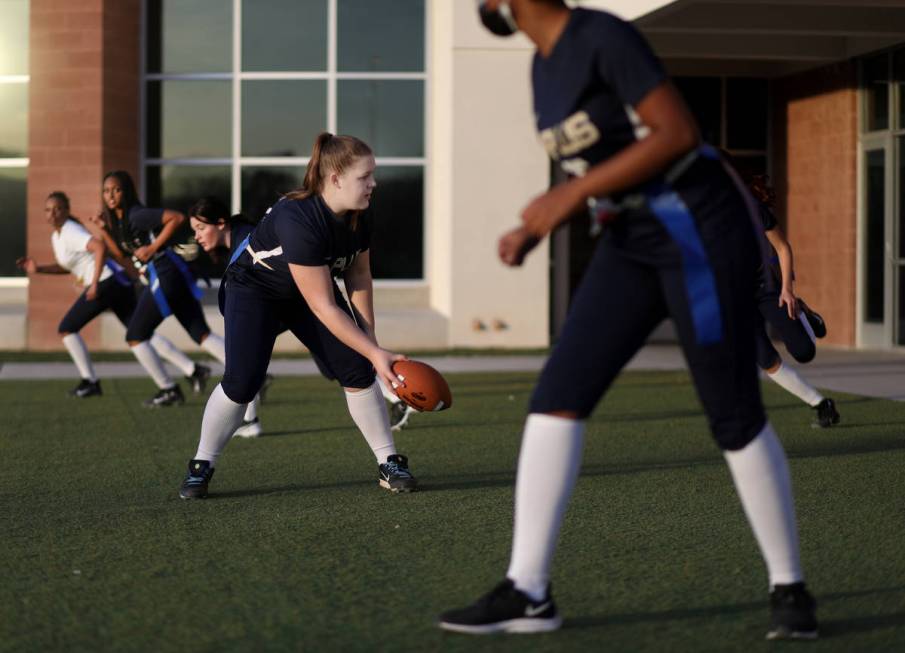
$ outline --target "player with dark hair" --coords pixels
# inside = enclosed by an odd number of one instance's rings
[[[756,307],[752,299],[759,250],[750,197],[712,148],[701,146],[696,124],[647,43],[631,25],[606,12],[569,8],[560,0],[488,0],[480,4],[481,21],[492,31],[503,36],[522,30],[538,47],[531,67],[536,125],[549,155],[574,177],[534,199],[522,212],[522,225],[501,237],[498,254],[506,265],[518,265],[538,242],[582,206],[605,207],[611,217],[575,295],[565,325],[534,390],[523,435],[516,485],[513,549],[505,580],[471,606],[442,614],[439,626],[464,633],[537,632],[556,629],[562,623],[549,588],[551,561],[565,510],[580,468],[585,421],[617,375],[662,320],[672,318],[711,431],[723,454],[768,569],[772,623],[767,638],[813,638],[818,633],[813,600],[804,586],[790,476],[783,447],[766,417],[760,395],[754,331]]]
[[[241,214],[231,215],[225,205],[213,196],[207,196],[198,200],[188,211],[189,220],[196,242],[215,260],[220,260],[222,250],[226,253],[226,261],[234,253],[237,247],[254,229],[254,224]],[[247,406],[242,424],[233,435],[248,438],[260,436],[263,431],[258,414],[259,407],[263,397],[264,387],[271,385],[272,377],[268,374],[260,392]]]
[[[40,265],[28,256],[17,259],[17,265],[29,274],[72,274],[85,289],[62,319],[58,329],[63,342],[81,377],[80,383],[70,392],[71,396],[82,398],[102,395],[100,381],[95,373],[88,350],[80,334],[82,328],[107,309],[112,310],[123,325],[127,326],[136,307],[136,299],[133,278],[136,273],[110,259],[103,240],[93,236],[70,212],[70,200],[63,191],[54,191],[46,198],[45,211],[47,223],[53,227],[51,241],[56,264]],[[195,363],[163,336],[153,334],[149,344],[167,360],[181,369],[186,375],[202,378],[196,371]]]
[[[793,292],[795,276],[792,249],[773,212],[775,195],[767,175],[742,176],[756,200],[763,232],[779,263],[779,275],[772,265],[760,267],[761,276],[756,296],[758,308],[763,319],[758,321],[756,326],[758,366],[764,371],[768,378],[803,401],[816,411],[816,426],[826,428],[838,423],[840,417],[833,400],[824,396],[797,373],[795,369],[786,365],[767,334],[766,324],[770,324],[780,336],[788,352],[800,363],[809,363],[816,355],[816,339],[826,336],[826,326],[822,317]]]
[[[417,488],[406,457],[397,453],[376,375],[392,388],[402,383],[391,371],[392,362],[406,358],[380,348],[375,332],[370,254],[372,219],[368,208],[374,187],[375,160],[371,149],[358,138],[321,133],[315,141],[302,188],[285,195],[269,210],[252,233],[236,246],[220,288],[220,299],[226,327],[226,370],[221,383],[213,390],[204,412],[199,445],[179,493],[185,499],[205,498],[217,459],[241,419],[244,404],[252,399],[263,383],[277,334],[286,327],[302,342],[325,369],[344,389],[349,412],[377,459],[380,486],[394,492],[407,492]],[[350,303],[346,303],[333,277],[342,277]]]
[[[212,332],[206,322],[200,302],[201,292],[187,263],[171,246],[177,232],[186,220],[185,215],[175,210],[144,207],[139,200],[131,177],[125,170],[106,173],[103,182],[103,224],[109,249],[123,266],[133,265],[141,270],[148,284],[139,297],[136,309],[128,325],[126,339],[134,355],[158,386],[159,392],[143,403],[147,406],[166,406],[184,403],[184,397],[178,384],[171,379],[149,341],[154,331],[167,316],[174,315],[193,340],[220,361],[224,360],[224,340]],[[199,393],[211,373],[207,366],[197,365],[189,380]]]

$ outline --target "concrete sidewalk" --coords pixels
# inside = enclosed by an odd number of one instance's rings
[[[895,400],[905,402],[905,352],[821,349],[813,362],[805,366],[796,366],[814,386],[834,391]],[[448,356],[424,357],[420,359],[444,373],[473,372],[535,372],[541,369],[547,356],[533,355],[529,356]],[[67,362],[25,363],[0,363],[0,380],[78,379],[75,367]],[[679,347],[672,345],[649,345],[641,350],[630,362],[626,369],[664,371],[685,369],[685,362]],[[298,359],[274,358],[268,371],[277,376],[306,376],[320,374],[311,359]],[[140,378],[145,376],[143,369],[135,362],[101,362],[94,365],[99,378]],[[211,361],[204,363],[211,366],[216,375],[222,373],[222,365]],[[170,368],[176,379],[182,376],[174,369]]]

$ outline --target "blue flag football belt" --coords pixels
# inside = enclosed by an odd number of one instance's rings
[[[109,259],[105,260],[105,267],[111,271],[116,282],[122,286],[131,286],[132,282],[126,273],[123,267],[114,261]]]
[[[147,269],[152,295],[161,314],[165,318],[172,314],[172,310],[167,300],[159,279],[156,268],[153,262],[148,262]],[[169,249],[166,249],[164,254],[177,268],[190,292],[195,299],[200,301],[203,295],[202,289],[198,286],[194,277],[184,260]]]

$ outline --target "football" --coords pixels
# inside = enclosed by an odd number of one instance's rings
[[[408,405],[419,411],[438,411],[448,409],[452,404],[452,397],[450,389],[444,377],[432,367],[422,362],[412,360],[396,361],[392,367],[393,372],[403,380],[405,387],[401,386],[395,389],[398,396]]]

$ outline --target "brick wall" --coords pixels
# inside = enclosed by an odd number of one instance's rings
[[[828,324],[827,343],[848,346],[855,346],[856,287],[857,173],[857,78],[855,62],[845,62],[808,72],[776,80],[773,84],[773,167],[778,200],[777,212],[787,231],[795,256],[797,293],[825,317]]]
[[[73,215],[84,216],[99,210],[102,173],[116,166],[137,173],[139,151],[139,0],[31,0],[30,13],[29,151],[27,248],[30,255],[41,263],[53,262],[49,227],[44,221],[43,207],[47,193],[61,189],[71,197]],[[72,277],[37,275],[29,283],[27,338],[28,349],[57,349],[62,346],[56,332],[60,319],[77,296]],[[82,332],[91,345],[98,337],[97,324]]]

